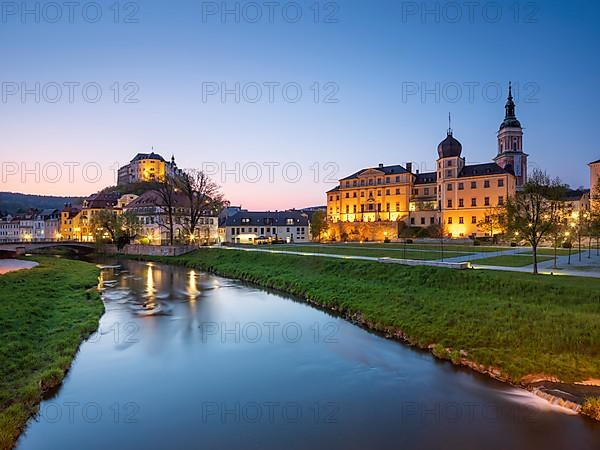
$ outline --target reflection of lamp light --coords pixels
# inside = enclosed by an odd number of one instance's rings
[[[146,284],[146,291],[149,299],[153,299],[154,297],[154,284],[153,271],[152,266],[148,266]]]
[[[196,298],[199,292],[197,288],[196,281],[196,274],[194,270],[190,270],[189,274],[188,283],[188,288],[187,292],[189,296],[191,301],[195,301]]]

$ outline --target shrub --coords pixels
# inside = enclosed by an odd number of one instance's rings
[[[600,397],[589,397],[585,399],[581,412],[597,420],[600,420]]]

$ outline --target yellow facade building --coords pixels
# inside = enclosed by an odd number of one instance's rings
[[[179,170],[176,165],[174,156],[172,156],[170,161],[167,161],[160,155],[151,151],[151,153],[138,153],[126,166],[119,167],[117,185],[125,185],[133,183],[156,181],[168,176],[178,174]]]
[[[443,233],[452,238],[490,235],[490,228],[482,224],[489,221],[494,209],[503,205],[526,181],[527,154],[522,152],[523,134],[521,126],[516,117],[512,93],[509,86],[509,96],[506,106],[506,114],[498,133],[498,153],[491,163],[468,165],[462,154],[462,146],[449,128],[446,138],[438,146],[438,156],[435,172],[422,173],[412,170],[412,164],[386,166],[380,163],[378,167],[364,169],[340,180],[339,185],[327,193],[327,214],[329,222],[395,222],[402,221],[408,226],[425,228],[434,225],[443,225]]]

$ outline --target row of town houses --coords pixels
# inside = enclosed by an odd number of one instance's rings
[[[100,211],[110,210],[117,214],[129,213],[137,218],[138,228],[134,241],[142,244],[163,245],[171,242],[167,209],[157,191],[147,190],[140,195],[122,194],[116,191],[96,193],[85,199],[81,205],[66,204],[61,210],[37,210],[0,218],[0,242],[55,241],[69,241],[94,242],[96,233],[94,218]],[[206,214],[200,220],[192,237],[186,229],[186,217],[189,212],[189,202],[181,192],[175,194],[174,202],[173,241],[180,243],[214,244],[219,242],[238,243],[256,243],[272,241],[299,242],[308,242],[310,238],[309,217],[313,211],[249,211],[236,206]],[[167,175],[175,176],[182,173],[177,167],[174,156],[168,161],[153,151],[149,153],[139,153],[126,165],[120,168],[117,183],[119,187],[158,180]]]
[[[170,241],[170,229],[167,211],[157,191],[149,190],[140,195],[128,194],[122,195],[116,192],[98,193],[86,198],[81,205],[66,204],[62,209],[33,210],[0,218],[0,243],[58,241],[94,242],[96,234],[94,218],[100,211],[109,210],[118,215],[128,213],[137,217],[137,232],[134,238],[135,243],[155,245],[167,245]],[[228,207],[219,212],[209,213],[200,218],[194,237],[190,239],[184,223],[188,211],[186,198],[180,194],[176,197],[174,205],[175,217],[173,221],[174,241],[180,243],[193,241],[198,244],[237,243],[256,243],[273,241],[294,242],[309,242],[310,238],[309,212],[292,210],[284,211],[250,211],[237,207]]]

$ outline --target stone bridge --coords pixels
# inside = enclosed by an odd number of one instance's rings
[[[0,255],[5,256],[12,256],[24,254],[36,250],[48,248],[70,248],[79,253],[88,253],[95,250],[95,244],[75,241],[33,241],[29,242],[25,241],[20,241],[18,242],[0,242]]]

